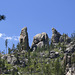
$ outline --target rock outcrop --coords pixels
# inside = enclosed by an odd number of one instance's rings
[[[28,38],[27,27],[23,27],[25,28],[22,28],[19,40],[21,45],[22,45],[22,48],[20,49],[24,50],[28,50],[29,48],[29,43]]]
[[[48,37],[47,33],[43,32],[43,33],[35,35],[33,39],[33,41],[31,49],[34,50],[38,47],[41,48],[44,46],[45,46],[45,47],[49,45]]]
[[[65,42],[65,44],[67,44],[71,42],[71,39],[67,36],[69,35],[64,34],[62,35],[54,28],[52,28],[52,36],[51,40],[53,45],[55,45],[60,42],[60,43]]]
[[[52,28],[52,36],[51,40],[53,44],[56,43],[60,42],[59,41],[59,39],[61,35],[56,29]]]
[[[71,55],[67,54],[64,55],[65,59],[65,63],[66,67],[65,74],[68,75],[75,75],[75,63],[73,63],[75,55],[75,53],[74,53]],[[66,55],[66,58],[65,56]],[[64,59],[63,58],[63,60],[64,60]]]
[[[59,57],[59,52],[51,51],[50,52],[50,58],[55,58]]]
[[[17,58],[13,55],[3,55],[1,58],[1,59],[6,60],[7,60],[8,65],[9,64],[13,64],[12,65],[16,64],[17,60]]]
[[[7,56],[7,61],[8,63],[13,65],[16,64],[17,60],[17,58],[13,55],[9,56]]]
[[[75,50],[75,41],[73,41],[69,43],[66,47],[67,47],[65,51],[65,53],[73,53]]]
[[[59,42],[65,42],[65,44],[67,44],[71,42],[71,39],[67,36],[69,35],[64,34],[60,36]]]

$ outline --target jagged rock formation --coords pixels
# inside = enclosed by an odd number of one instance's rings
[[[67,36],[69,35],[64,34],[60,36],[59,42],[62,42],[60,43],[65,42],[65,44],[67,44],[71,42],[71,39]]]
[[[66,44],[66,49],[64,53],[64,59],[62,60],[65,60],[66,69],[65,72],[66,75],[74,75],[75,73],[75,62],[74,64],[75,52],[74,54],[75,50],[75,41],[71,41],[67,46]]]
[[[52,28],[52,36],[51,40],[53,44],[56,43],[60,42],[59,41],[59,39],[61,35],[56,29]]]
[[[71,42],[71,39],[65,34],[61,35],[55,28],[52,28],[52,36],[51,40],[53,44],[54,45],[55,45],[60,42],[63,43],[61,42],[65,42],[65,44],[67,44]]]
[[[38,73],[36,74],[42,73],[42,75],[46,74],[47,75],[51,74],[52,75],[75,75],[75,40],[71,40],[66,34],[61,35],[56,29],[52,28],[52,40],[51,38],[52,42],[51,40],[52,43],[49,45],[49,40],[47,33],[44,32],[40,34],[35,35],[33,39],[32,47],[30,48],[34,51],[28,51],[29,47],[28,38],[27,27],[26,27],[22,29],[20,36],[20,44],[17,46],[19,46],[23,49],[22,50],[19,48],[15,48],[14,51],[12,47],[11,51],[13,51],[8,54],[0,55],[0,60],[1,58],[0,62],[1,66],[0,70],[0,74],[4,75],[5,74],[10,74],[14,72],[14,74],[12,75],[16,75],[15,73],[19,74],[18,73],[20,74],[18,75],[22,75],[26,73],[26,75],[30,74],[31,73],[33,74]],[[46,66],[47,68],[46,64],[47,65],[51,68],[49,68],[46,70]],[[43,47],[47,47],[48,45],[50,46],[47,48],[49,49],[45,48],[41,48]],[[35,71],[35,67],[32,67],[35,65],[36,66],[37,66]],[[45,69],[47,72],[49,73],[44,72]],[[4,64],[4,61],[7,61],[7,63],[5,62]],[[25,68],[25,70],[22,69]],[[58,71],[55,70],[58,69]],[[41,68],[43,67],[44,69]],[[46,65],[44,65],[45,63]],[[9,65],[10,64],[12,65]]]
[[[71,62],[74,61],[75,56],[74,52],[71,56],[68,54],[66,54],[65,63],[66,61],[66,67],[65,74],[68,75],[75,75],[75,63],[73,63]],[[73,60],[71,59],[73,58]],[[64,56],[65,58],[65,55]]]
[[[48,37],[47,33],[43,32],[43,33],[35,35],[33,39],[33,41],[31,49],[34,50],[38,47],[41,48],[44,46],[48,46],[49,44]]]
[[[28,50],[29,48],[29,43],[28,38],[27,27],[23,27],[25,28],[22,28],[19,40],[21,45],[22,45],[22,50]]]

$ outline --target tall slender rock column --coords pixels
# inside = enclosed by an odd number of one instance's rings
[[[22,28],[19,40],[21,45],[21,49],[24,50],[28,50],[29,48],[29,43],[28,38],[27,27],[23,27],[25,28]]]

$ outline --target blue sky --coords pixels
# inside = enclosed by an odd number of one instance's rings
[[[31,46],[33,39],[34,36],[39,33],[46,32],[51,39],[52,34],[52,30],[51,32],[52,27],[56,28],[61,34],[65,33],[69,35],[69,37],[74,30],[75,32],[75,0],[0,0],[0,12],[1,16],[3,13],[6,17],[6,20],[4,21],[0,21],[0,50],[4,50],[5,48],[5,38],[6,38],[10,39],[7,41],[9,42],[8,45],[10,47],[12,47],[12,43],[16,44],[20,41],[17,40],[20,34],[21,30],[23,27],[27,27],[28,29],[29,42],[30,46]]]

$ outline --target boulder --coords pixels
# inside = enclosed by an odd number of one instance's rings
[[[50,58],[55,58],[59,57],[59,52],[51,51],[50,52]]]
[[[33,42],[31,48],[33,50],[37,48],[37,47],[42,48],[43,46],[47,47],[49,44],[48,37],[47,33],[43,32],[43,33],[35,35],[33,39]]]
[[[13,55],[11,56],[7,56],[7,61],[8,63],[13,65],[17,62],[17,58]]]
[[[55,52],[51,53],[53,52],[50,53],[50,58],[55,58]]]
[[[55,57],[58,57],[59,56],[59,52],[55,52]]]
[[[19,40],[21,45],[22,45],[22,48],[20,49],[24,50],[28,50],[29,48],[29,43],[28,38],[27,27],[23,27],[25,28],[22,28]]]
[[[7,58],[7,61],[10,65],[11,61],[11,57],[9,55]]]

